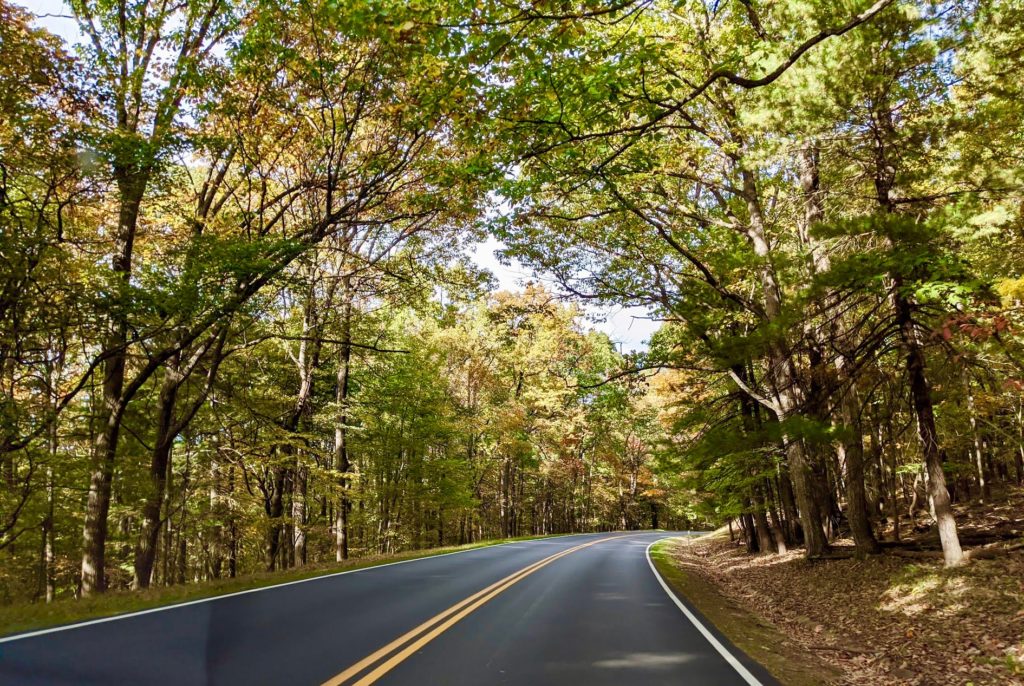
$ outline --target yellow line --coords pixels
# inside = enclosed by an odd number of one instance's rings
[[[602,539],[563,552],[554,556],[547,558],[509,581],[501,587],[493,591],[456,614],[390,658],[360,680],[356,682],[355,686],[368,686],[376,681],[422,647],[434,639],[453,625],[508,588],[541,568],[573,552],[608,539]]]
[[[362,679],[356,682],[356,686],[366,686],[373,683],[421,647],[432,640],[469,614],[520,580],[556,560],[579,550],[617,537],[608,537],[582,544],[552,555],[515,572],[436,615],[327,681],[321,686],[339,686],[379,660],[429,629],[436,627],[424,636],[390,658]]]
[[[498,588],[503,586],[519,576],[527,573],[537,566],[580,548],[589,544],[584,544],[555,554],[528,566],[500,580],[454,605],[411,630],[326,682],[322,686],[338,686],[405,643],[479,598]]]

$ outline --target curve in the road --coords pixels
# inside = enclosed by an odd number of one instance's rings
[[[650,564],[649,544],[666,537],[666,532],[633,532],[614,535],[575,535],[475,549],[329,575],[0,639],[0,684],[39,685],[136,683],[159,684],[262,684],[379,683],[394,686],[505,684],[512,686],[622,686],[656,686],[695,682],[705,686],[765,686],[775,683],[763,669],[733,647],[668,588]],[[355,669],[337,674],[347,664]]]
[[[516,572],[463,600],[428,620],[322,684],[322,686],[341,686],[383,658],[388,658],[367,675],[355,682],[355,686],[369,686],[425,645],[462,619],[499,594],[527,576],[560,558],[582,549],[616,538],[609,537],[582,544],[547,557]]]

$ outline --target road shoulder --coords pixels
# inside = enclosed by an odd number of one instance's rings
[[[689,539],[670,549],[670,561],[692,588],[686,594],[700,604],[702,597],[724,597],[730,604],[714,620],[731,639],[738,630],[730,620],[737,612],[782,634],[782,640],[760,642],[787,657],[786,664],[808,664],[801,654],[811,653],[821,663],[827,663],[838,676],[818,677],[816,681],[871,686],[913,686],[921,684],[972,683],[976,686],[1024,685],[1024,643],[1020,629],[1024,616],[1021,591],[1024,574],[1024,551],[1009,546],[960,568],[944,569],[940,556],[906,558],[899,555],[877,555],[862,559],[837,555],[829,559],[807,561],[799,549],[776,555],[749,555],[722,530],[716,534]],[[771,654],[757,653],[758,640],[744,650],[773,669]]]
[[[748,657],[758,663],[780,683],[789,686],[814,686],[839,680],[840,672],[817,656],[801,648],[768,622],[736,603],[698,574],[686,570],[686,564],[681,555],[684,539],[667,539],[655,544],[650,550],[651,560],[667,584],[701,614],[704,619]]]

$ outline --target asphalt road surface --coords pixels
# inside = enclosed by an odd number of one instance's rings
[[[0,639],[0,684],[368,684],[417,686],[477,684],[635,686],[654,684],[774,684],[762,668],[741,654],[668,591],[648,560],[647,547],[668,534],[657,532],[568,536],[490,547],[344,573],[155,610]]]

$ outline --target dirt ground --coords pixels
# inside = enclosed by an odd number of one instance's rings
[[[712,588],[748,614],[749,622],[767,625],[777,645],[766,645],[763,639],[740,646],[771,668],[771,657],[821,661],[833,668],[819,673],[819,683],[929,685],[935,684],[1024,685],[1024,551],[1004,552],[990,559],[979,559],[960,569],[945,570],[937,558],[910,559],[886,554],[864,560],[846,559],[807,562],[799,550],[782,555],[748,556],[740,544],[731,542],[727,532],[721,531],[709,536],[677,542],[669,551],[676,566],[687,576],[701,581],[697,588]],[[782,683],[804,682],[778,673]],[[692,598],[699,609],[708,599]],[[714,610],[708,617],[718,625]],[[731,629],[719,626],[728,636]]]

